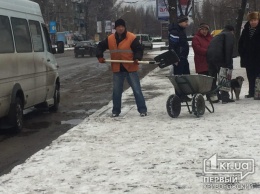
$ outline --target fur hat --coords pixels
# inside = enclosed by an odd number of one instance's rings
[[[205,23],[201,23],[199,26],[199,29],[206,28],[208,31],[210,29],[209,25]]]
[[[177,22],[180,23],[187,21],[188,21],[188,17],[186,15],[182,15],[178,17]]]
[[[125,21],[123,19],[119,19],[115,21],[115,28],[121,25],[122,26],[126,27]]]
[[[259,12],[252,12],[248,14],[247,17],[248,22],[249,21],[253,19],[260,19],[260,16]]]

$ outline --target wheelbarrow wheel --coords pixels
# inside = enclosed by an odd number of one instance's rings
[[[204,114],[205,112],[205,101],[202,94],[196,94],[193,96],[192,105],[192,109],[195,115],[198,117]]]
[[[171,95],[170,97],[169,95],[166,105],[166,107],[168,115],[173,118],[177,118],[179,115],[181,111],[181,99],[176,95]]]

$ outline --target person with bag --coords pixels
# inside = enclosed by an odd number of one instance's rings
[[[250,12],[247,17],[248,21],[245,25],[239,40],[238,51],[240,55],[241,61],[241,67],[245,67],[246,69],[247,76],[249,83],[249,93],[244,97],[249,98],[254,97],[255,93],[256,81],[257,77],[260,77],[260,21],[259,23],[260,17],[260,13],[258,12]]]
[[[126,30],[126,25],[124,19],[119,19],[115,21],[115,28],[116,32],[110,35],[104,40],[99,43],[97,47],[96,56],[98,59],[99,63],[105,63],[105,60],[103,54],[106,49],[110,49],[110,55],[112,60],[127,60],[129,61],[134,60],[134,63],[118,63],[112,62],[111,66],[113,73],[113,102],[112,117],[118,117],[121,112],[121,105],[124,81],[126,78],[133,91],[138,110],[140,117],[147,116],[147,109],[144,97],[141,89],[140,80],[137,72],[139,68],[138,61],[142,59],[143,55],[143,50],[142,46],[134,34]]]
[[[225,82],[226,86],[228,86],[228,80],[230,85],[231,75],[231,74],[233,67],[233,50],[235,41],[234,32],[234,27],[231,25],[226,25],[221,33],[215,36],[210,43],[207,52],[206,56],[209,69],[209,75],[215,78],[212,85],[212,90],[215,90],[217,87],[216,83],[217,81],[219,71],[220,73],[220,68],[230,69],[229,70],[221,71],[227,75],[220,76],[222,77],[226,77]],[[214,102],[218,102],[220,97],[221,99],[223,104],[229,103],[230,102],[234,102],[234,100],[230,99],[229,94],[227,88],[223,89],[220,86],[220,95],[218,95],[218,99]]]
[[[206,75],[208,75],[208,64],[206,59],[206,55],[209,44],[213,37],[212,36],[209,32],[209,25],[205,23],[201,23],[199,26],[199,30],[198,31],[195,35],[192,40],[192,45],[194,52],[194,57],[195,67],[196,73]]]

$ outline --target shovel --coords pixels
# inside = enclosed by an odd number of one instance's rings
[[[177,55],[174,50],[169,50],[159,55],[154,58],[154,61],[138,61],[139,64],[156,64],[161,68],[163,68],[171,65],[175,63],[180,61],[178,56]],[[132,63],[135,61],[127,60],[110,60],[106,59],[105,62],[125,63]]]

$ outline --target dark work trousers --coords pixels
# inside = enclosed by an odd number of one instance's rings
[[[177,64],[179,65],[174,65],[174,75],[185,75],[189,74],[188,75],[190,74],[189,63],[187,59],[181,59],[179,63]]]
[[[187,59],[182,59],[184,60],[179,60],[181,61],[177,64],[179,65],[173,65],[174,67],[174,75],[185,75],[189,74],[188,75],[190,74],[189,63]],[[180,97],[180,93],[179,95],[178,93],[175,89],[175,94]]]
[[[254,96],[255,90],[255,81],[257,76],[259,76],[260,72],[260,68],[257,68],[253,66],[254,67],[246,67],[247,79],[248,77],[249,85],[249,94],[250,96]]]

